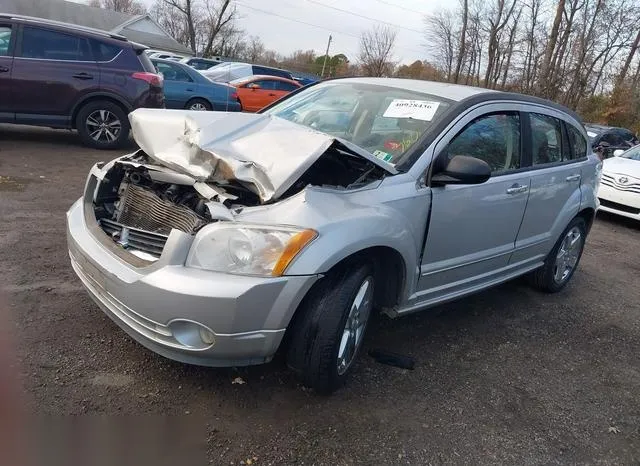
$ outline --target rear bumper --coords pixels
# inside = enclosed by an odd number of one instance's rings
[[[96,231],[86,223],[83,201],[79,199],[67,213],[67,232],[69,253],[73,269],[92,298],[108,316],[133,338],[147,348],[163,356],[186,363],[209,366],[231,366],[257,364],[269,361],[277,350],[289,321],[300,301],[318,277],[312,276],[265,278],[228,275],[183,267],[179,251],[188,252],[184,243],[171,236],[160,260],[145,267],[134,267],[122,259],[122,250],[113,251],[95,236],[100,233],[109,239],[101,230]],[[200,326],[213,334],[213,344],[198,339]],[[114,242],[112,248],[120,249]]]

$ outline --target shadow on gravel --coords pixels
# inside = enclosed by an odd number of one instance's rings
[[[31,126],[0,124],[0,144],[7,142],[27,142],[31,144],[53,144],[67,146],[84,147],[79,137],[75,131],[62,129],[55,129]],[[110,151],[104,152],[119,152],[133,150],[137,147],[134,141],[131,138],[124,147]]]
[[[608,224],[609,226],[616,227],[616,226],[628,228],[632,230],[640,231],[640,221],[607,212],[603,211],[598,211],[596,219]]]

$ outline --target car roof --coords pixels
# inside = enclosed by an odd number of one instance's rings
[[[310,85],[315,85],[326,82],[349,82],[391,87],[437,96],[455,102],[461,106],[468,107],[482,102],[495,100],[504,101],[517,101],[551,107],[568,115],[581,124],[582,120],[574,111],[564,106],[548,100],[528,95],[463,85],[431,81],[427,81],[412,79],[396,78],[354,77],[352,78],[336,78],[322,81]]]
[[[14,20],[23,23],[28,23],[50,26],[60,29],[68,30],[71,32],[78,32],[90,35],[115,39],[125,42],[130,42],[125,36],[98,29],[57,21],[41,18],[22,15],[16,15],[12,14],[0,13],[0,18]],[[145,48],[147,46],[141,46]]]
[[[289,83],[294,84],[298,86],[300,85],[297,81],[290,79],[278,76],[270,75],[251,75],[244,77],[231,81],[237,83],[247,82],[251,81],[260,80],[275,80]]]

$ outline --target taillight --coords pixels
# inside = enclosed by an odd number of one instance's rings
[[[132,74],[132,78],[142,80],[148,83],[149,85],[159,87],[163,85],[163,79],[161,75],[153,73],[147,72],[136,72]]]

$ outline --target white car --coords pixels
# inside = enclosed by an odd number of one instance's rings
[[[601,184],[598,193],[601,210],[638,220],[640,220],[640,144],[617,156],[607,159],[603,161]]]

